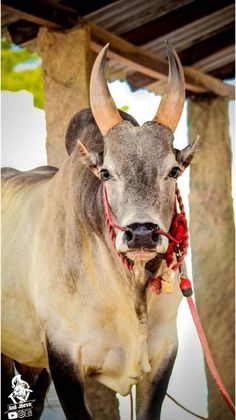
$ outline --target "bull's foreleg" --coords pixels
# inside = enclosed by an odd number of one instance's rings
[[[11,401],[8,397],[12,392],[12,386],[11,382],[14,375],[14,370],[13,363],[12,359],[11,359],[6,356],[2,354],[1,359],[1,412],[1,418],[3,419],[7,418],[7,414],[5,414],[7,411],[7,405],[11,403]]]
[[[155,359],[152,363],[152,370],[149,374],[145,376],[144,380],[138,384],[136,390],[137,404],[137,420],[159,420],[161,415],[161,407],[166,394],[167,389],[170,377],[173,367],[176,356],[177,350],[175,349],[168,355],[170,356],[166,358],[160,363],[158,357],[155,364]]]
[[[64,412],[68,420],[92,420],[92,417],[86,405],[84,397],[84,384],[77,366],[70,360],[69,356],[60,353],[48,342],[47,348],[48,352],[49,365],[50,371],[57,393],[59,399]]]
[[[29,398],[30,400],[34,400],[33,407],[33,420],[39,420],[44,408],[44,403],[45,397],[51,383],[51,379],[50,375],[46,369],[34,368],[27,366],[21,364],[17,362],[14,362],[16,368],[18,372],[22,375],[22,379],[26,381],[30,386],[31,390],[33,391]]]

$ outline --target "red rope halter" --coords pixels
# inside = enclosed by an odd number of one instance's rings
[[[166,261],[168,267],[174,262],[174,255],[178,250],[179,256],[178,260],[172,268],[173,271],[176,271],[182,263],[187,253],[188,244],[188,230],[186,216],[182,199],[178,188],[176,185],[176,200],[174,208],[174,213],[169,233],[159,229],[154,231],[154,233],[165,236],[169,239],[169,245],[167,250],[163,257]],[[105,184],[103,184],[103,198],[105,217],[106,223],[110,238],[115,248],[115,243],[116,237],[114,229],[120,230],[125,232],[129,230],[128,228],[115,224],[112,220],[111,214],[109,206]],[[160,288],[161,276],[154,278],[150,278],[150,287],[154,293],[159,294],[161,290]],[[128,269],[133,274],[133,263],[128,260],[122,253],[117,252],[118,255],[122,262]],[[180,213],[177,212],[177,202],[178,202]]]

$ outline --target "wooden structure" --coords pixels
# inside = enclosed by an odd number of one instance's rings
[[[217,0],[213,1],[195,0],[150,0],[146,2],[139,0],[118,0],[114,1],[104,0],[96,0],[92,2],[78,2],[74,0],[26,0],[22,2],[15,0],[2,0],[2,31],[3,35],[7,33],[15,44],[27,43],[37,36],[40,25],[52,29],[63,29],[72,27],[82,20],[90,21],[91,37],[91,49],[96,52],[104,42],[110,42],[110,70],[109,75],[111,79],[126,79],[134,89],[152,86],[152,90],[159,90],[158,86],[153,86],[157,80],[165,80],[167,73],[167,63],[165,59],[165,39],[172,41],[178,52],[183,65],[187,67],[185,71],[187,84],[191,92],[203,92],[212,91],[219,95],[233,97],[232,88],[227,88],[210,77],[203,76],[201,72],[223,79],[234,77],[234,2],[230,0]]]
[[[234,77],[234,2],[230,0],[150,0],[146,2],[142,0],[99,0],[79,2],[75,0],[2,0],[2,33],[15,43],[35,49],[38,39],[38,50],[43,60],[45,87],[45,106],[48,138],[47,145],[49,164],[60,165],[64,158],[64,135],[70,117],[78,110],[89,105],[88,89],[90,70],[95,55],[105,43],[110,42],[108,70],[108,78],[127,80],[132,89],[146,88],[157,93],[163,93],[168,71],[164,40],[168,39],[174,45],[184,66],[188,102],[189,130],[191,140],[197,132],[201,136],[200,153],[191,170],[191,191],[190,200],[193,267],[197,303],[201,317],[221,374],[232,396],[234,392],[234,253],[234,228],[232,212],[230,154],[227,111],[228,100],[234,98],[234,88],[222,81]],[[222,399],[209,377],[209,417],[220,420],[232,419]],[[112,406],[113,418],[118,418],[117,405],[110,393],[105,396],[110,405],[108,411],[110,416]],[[109,418],[100,405],[96,412],[96,419]]]

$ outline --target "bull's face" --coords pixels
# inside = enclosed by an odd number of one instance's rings
[[[172,135],[169,129],[154,122],[149,122],[140,127],[133,127],[130,122],[122,122],[112,129],[105,138],[105,152],[104,161],[100,173],[107,190],[108,201],[115,221],[130,230],[125,232],[117,231],[116,242],[117,251],[125,253],[131,259],[139,258],[146,259],[152,258],[158,253],[165,252],[167,245],[166,237],[156,235],[155,230],[159,228],[168,231],[173,212],[175,185],[175,180],[171,175],[174,168],[178,168],[172,146]]]
[[[168,246],[168,239],[156,233],[156,230],[161,229],[167,232],[171,224],[174,208],[176,181],[191,161],[194,152],[196,141],[181,152],[173,148],[173,133],[181,114],[184,101],[184,83],[182,67],[175,52],[169,47],[170,70],[167,91],[161,102],[159,109],[153,121],[145,123],[142,127],[133,126],[129,121],[123,121],[117,110],[107,88],[104,75],[104,69],[106,46],[96,59],[91,78],[91,106],[94,117],[100,130],[104,137],[104,151],[102,160],[89,151],[84,145],[80,142],[80,153],[85,157],[90,167],[104,184],[113,221],[117,224],[128,229],[125,231],[116,230],[116,251],[123,253],[130,259],[147,261],[155,257],[159,253],[164,253]]]

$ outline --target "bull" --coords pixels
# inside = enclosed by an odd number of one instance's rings
[[[174,49],[168,44],[169,72],[167,87],[154,119],[140,126],[131,116],[117,109],[108,89],[105,76],[106,47],[99,53],[92,70],[90,85],[91,108],[80,111],[71,119],[66,135],[66,147],[69,155],[59,170],[52,167],[43,167],[24,172],[9,168],[3,169],[3,233],[2,344],[3,398],[5,405],[11,390],[14,363],[19,373],[31,381],[36,402],[34,418],[39,418],[42,411],[44,395],[52,377],[60,401],[67,419],[93,419],[84,396],[84,385],[86,378],[90,377],[123,396],[129,394],[133,384],[137,385],[137,420],[158,420],[177,351],[176,318],[181,296],[176,280],[172,294],[153,295],[148,286],[148,278],[162,272],[165,268],[163,256],[168,246],[168,238],[155,233],[158,228],[168,232],[174,211],[176,180],[191,162],[196,146],[196,140],[181,151],[173,147],[173,135],[181,115],[185,97],[184,76],[182,66]],[[114,228],[114,241],[112,242],[104,218],[103,192],[104,188],[112,218],[123,230]],[[128,270],[124,260],[133,266],[133,271]]]

